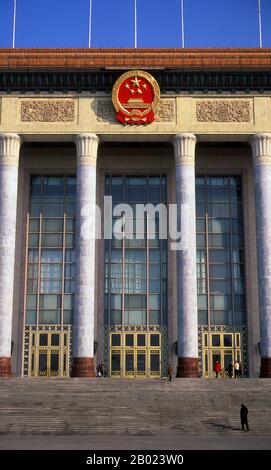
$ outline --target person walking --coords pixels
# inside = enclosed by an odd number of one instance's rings
[[[243,404],[241,404],[240,415],[240,419],[241,421],[242,431],[246,432],[245,431],[245,427],[246,425],[246,430],[249,431],[248,418],[248,408]]]
[[[214,367],[215,371],[216,377],[217,379],[220,374],[221,376],[221,365],[218,360],[217,362],[216,360],[215,365],[215,369]]]
[[[101,378],[103,375],[103,367],[102,363],[98,363],[100,364],[97,366],[97,378]]]
[[[169,364],[168,371],[168,380],[171,381],[172,379],[173,372],[173,368],[172,364]]]

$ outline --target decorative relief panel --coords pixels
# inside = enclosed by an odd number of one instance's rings
[[[21,121],[26,122],[73,122],[75,118],[75,102],[71,100],[40,100],[36,101],[22,101],[21,106]]]
[[[175,123],[175,99],[162,99],[160,103],[157,111],[155,117],[156,122],[167,123],[171,123],[169,122]],[[116,124],[115,111],[111,101],[104,99],[105,100],[99,99],[101,100],[97,100],[97,106],[96,111],[97,121],[103,123]]]
[[[196,103],[196,117],[198,122],[250,122],[250,102],[248,101],[235,100],[233,101],[228,100],[220,101],[216,101],[204,101]]]
[[[163,122],[168,123],[166,122],[171,122],[175,123],[175,100],[171,99],[172,100],[166,100],[166,99],[161,101],[156,114],[156,121],[159,122]]]

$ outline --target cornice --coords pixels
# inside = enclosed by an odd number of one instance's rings
[[[47,49],[30,48],[16,49],[0,48],[0,69],[57,69],[55,68],[66,69],[70,68],[74,69],[111,68],[125,69],[142,67],[151,69],[180,67],[183,69],[233,69],[238,70],[250,68],[264,69],[268,68],[271,69],[271,48],[193,48],[189,49],[175,48],[96,48],[74,49],[70,48],[62,49],[57,49],[53,48]]]
[[[241,49],[182,49],[175,48],[165,49],[130,49],[0,49],[0,91],[8,93],[17,92],[63,92],[74,91],[78,93],[86,91],[91,92],[101,91],[111,93],[114,84],[124,70],[141,69],[152,74],[159,84],[162,93],[172,92],[177,93],[233,93],[237,92],[246,93],[262,93],[271,91],[271,49],[267,48]]]
[[[233,93],[238,92],[246,94],[254,92],[262,94],[271,91],[271,70],[265,71],[203,71],[165,70],[160,71],[148,69],[143,69],[152,74],[158,83],[162,94],[167,92],[176,93],[195,93],[200,92],[204,94],[213,93]],[[118,70],[111,71],[107,70],[72,71],[68,70],[58,71],[28,71],[24,70],[10,71],[0,71],[0,92],[10,93],[17,92],[21,93],[28,92],[32,93],[49,92],[68,92],[70,91],[80,93],[86,91],[95,93],[100,91],[108,93],[111,93],[115,82],[124,71]]]

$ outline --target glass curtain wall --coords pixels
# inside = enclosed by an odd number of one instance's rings
[[[112,197],[113,209],[117,204],[127,203],[133,211],[132,215],[125,213],[125,220],[121,215],[113,219],[113,224],[125,221],[124,237],[120,240],[113,232],[113,239],[105,241],[105,298],[104,303],[105,345],[108,341],[110,351],[105,349],[105,360],[111,376],[134,377],[138,376],[159,377],[164,371],[167,353],[165,345],[167,340],[167,240],[159,239],[159,218],[157,213],[151,222],[146,213],[141,219],[141,230],[139,237],[135,236],[136,224],[140,219],[136,219],[136,205],[150,203],[155,206],[160,203],[166,204],[167,196],[166,176],[107,176],[105,180],[105,194]],[[121,227],[117,232],[121,234]]]
[[[155,232],[152,239],[147,240],[147,214],[144,218],[144,232],[139,239],[131,239],[125,238],[121,240],[114,238],[105,242],[105,325],[161,325],[167,323],[167,240],[159,240],[159,221],[157,215],[155,222]],[[136,223],[135,210],[136,204],[144,204],[151,203],[156,205],[161,202],[166,203],[166,176],[137,177],[123,176],[107,176],[105,184],[105,194],[112,196],[113,207],[118,204],[125,202],[133,208],[134,217],[132,221],[134,232]],[[119,218],[114,218],[113,223]]]
[[[198,323],[209,328],[209,332],[230,331],[241,331],[241,327],[246,325],[245,285],[244,262],[244,244],[241,176],[198,176],[196,180],[197,253]],[[231,342],[226,334],[219,339],[217,334],[207,340],[205,346],[221,348],[228,346],[234,348],[234,337]],[[236,361],[236,354],[233,353],[232,360]],[[219,326],[226,328],[219,330]]]
[[[25,307],[25,325],[31,325],[32,330],[39,331],[42,325],[48,325],[45,331],[52,331],[51,325],[69,325],[73,324],[74,294],[74,276],[75,224],[76,184],[76,176],[39,176],[31,176],[29,212],[27,222],[27,252],[26,256],[27,272]],[[44,336],[36,334],[35,347],[42,346],[41,341],[45,341]]]

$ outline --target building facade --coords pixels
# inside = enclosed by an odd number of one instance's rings
[[[268,49],[215,49],[203,50],[157,49],[43,50],[1,49],[0,54],[0,376],[57,377],[95,377],[97,364],[102,362],[109,377],[164,377],[171,362],[178,377],[214,377],[214,364],[219,360],[224,377],[228,377],[230,362],[240,361],[244,375],[251,377],[271,377],[271,53]],[[142,70],[154,77],[161,91],[152,123],[127,123],[117,120],[111,96],[114,85],[121,75],[129,71],[137,78]],[[178,225],[186,242],[183,250],[173,250],[169,237],[159,237],[159,223],[155,214],[153,226],[145,211],[141,218],[141,236],[136,239],[132,236],[138,219],[132,212],[130,230],[125,226],[125,236],[104,236],[106,217],[105,196],[111,199],[113,208],[127,203],[133,209],[137,204],[169,207],[176,204]],[[112,220],[118,224],[123,220],[120,211]],[[180,217],[183,206],[189,209],[185,217]],[[99,219],[95,205],[100,208]]]

